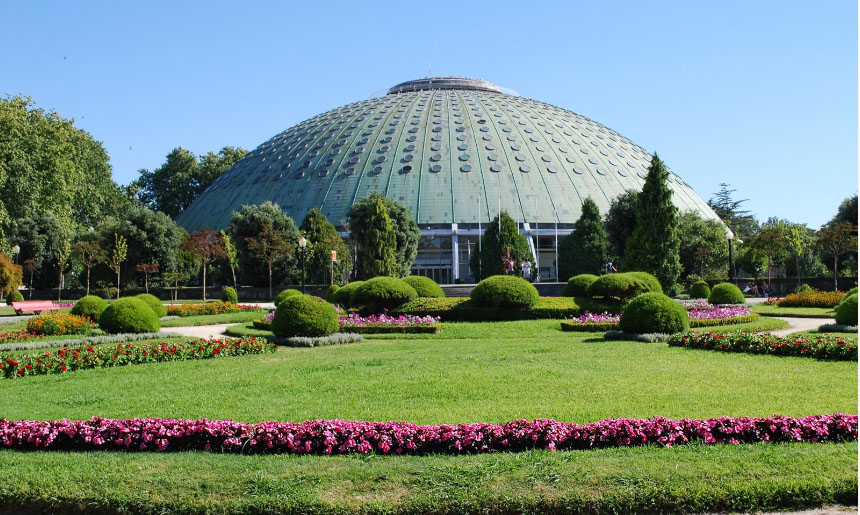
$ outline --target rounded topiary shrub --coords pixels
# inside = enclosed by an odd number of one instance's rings
[[[325,300],[331,303],[335,303],[335,300],[334,300],[336,292],[340,289],[340,286],[336,284],[332,284],[327,290],[325,296]]]
[[[701,280],[696,282],[691,286],[689,295],[691,299],[706,299],[710,296],[711,290],[707,282]]]
[[[391,277],[376,277],[366,281],[357,288],[351,298],[351,306],[360,307],[364,313],[380,314],[385,310],[392,310],[418,297],[416,290],[402,279]]]
[[[144,293],[135,296],[146,303],[158,317],[162,317],[167,315],[167,309],[158,298],[153,295]]]
[[[337,332],[339,327],[337,314],[333,306],[321,298],[306,295],[288,296],[277,308],[270,327],[276,336],[287,338],[296,336],[315,337],[326,336]]]
[[[227,303],[234,304],[238,304],[238,296],[236,290],[232,287],[225,287],[222,293],[222,301]]]
[[[567,297],[581,297],[588,296],[588,287],[599,278],[595,275],[589,274],[581,274],[570,278],[562,293],[562,296]]]
[[[806,284],[801,284],[797,289],[796,293],[801,295],[805,295],[813,293],[813,289],[810,285]]]
[[[274,300],[274,303],[276,308],[286,299],[295,296],[303,295],[301,291],[294,289],[287,289],[282,291],[278,294]]]
[[[836,313],[836,320],[838,324],[856,326],[858,322],[858,293],[854,293],[846,296],[841,302]]]
[[[648,292],[646,282],[640,278],[636,278],[628,273],[614,273],[601,276],[588,287],[588,296],[610,300],[615,300],[626,302],[639,294]]]
[[[625,307],[620,320],[620,329],[626,333],[642,334],[647,333],[656,333],[671,334],[689,330],[689,321],[686,309],[681,304],[661,293],[653,292],[642,294],[636,297]]]
[[[858,287],[854,287],[846,292],[845,296],[842,298],[845,298],[850,295],[859,293],[858,292]]]
[[[106,309],[107,305],[106,301],[97,296],[89,295],[78,300],[71,310],[71,314],[79,316],[85,317],[94,322],[97,322],[102,312]]]
[[[433,280],[428,277],[420,276],[408,276],[402,280],[413,287],[416,291],[419,297],[444,298],[445,294],[442,288]]]
[[[477,307],[492,308],[504,308],[523,309],[532,307],[539,301],[539,295],[536,288],[529,282],[517,276],[497,275],[483,280],[471,291],[471,300]]]
[[[356,291],[365,281],[354,281],[343,286],[334,293],[333,298],[333,303],[341,306],[345,308],[348,308],[352,306],[351,298]]]
[[[655,292],[660,293],[664,293],[663,289],[658,279],[654,276],[646,272],[639,271],[627,272],[627,273],[636,283],[636,295],[643,293]]]
[[[735,285],[731,283],[721,283],[714,286],[708,298],[708,302],[715,305],[722,304],[745,304],[745,297],[739,288]]]
[[[127,297],[118,300],[110,304],[101,314],[98,321],[100,328],[109,333],[136,333],[157,332],[160,328],[159,318],[144,300],[136,297]]]
[[[8,295],[7,300],[7,304],[10,304],[12,302],[23,302],[24,300],[23,295],[18,290],[14,290]]]

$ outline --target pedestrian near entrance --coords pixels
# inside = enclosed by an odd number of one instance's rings
[[[513,274],[514,269],[514,265],[513,260],[509,258],[505,258],[504,262],[504,266],[505,274],[509,275]]]
[[[522,275],[524,279],[530,281],[531,277],[531,265],[529,261],[525,258],[523,258],[521,263]]]

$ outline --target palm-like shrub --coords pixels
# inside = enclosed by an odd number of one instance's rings
[[[107,307],[105,300],[100,297],[92,295],[88,295],[78,300],[71,310],[71,314],[88,318],[93,322],[97,322],[101,314]]]
[[[157,332],[160,328],[159,317],[149,306],[145,301],[135,297],[127,297],[118,300],[109,305],[101,314],[99,318],[99,326],[108,333],[134,333]]]
[[[562,293],[562,296],[567,297],[580,297],[587,296],[589,286],[598,279],[598,276],[590,274],[581,274],[570,278]]]
[[[403,280],[398,278],[381,276],[363,282],[355,291],[351,298],[351,307],[361,307],[363,312],[376,314],[381,313],[385,310],[392,310],[418,297],[416,290]]]
[[[306,295],[288,296],[277,308],[271,326],[272,330],[276,336],[287,338],[299,336],[310,337],[326,336],[335,333],[339,327],[337,314],[333,306],[321,298]]]
[[[686,309],[681,304],[661,293],[653,292],[642,294],[634,298],[625,308],[621,316],[620,327],[625,333],[643,334],[648,333],[658,333],[671,334],[689,330],[689,321]]]
[[[714,286],[708,299],[708,303],[716,305],[727,304],[745,304],[745,297],[739,288],[735,285],[731,283],[721,283]]]
[[[696,282],[691,286],[690,291],[690,299],[706,299],[711,295],[711,290],[707,282],[701,280]]]
[[[445,294],[443,290],[435,281],[428,277],[420,276],[408,276],[403,279],[404,281],[415,289],[419,297],[436,298],[444,298]]]
[[[150,308],[158,317],[162,317],[167,315],[167,309],[158,298],[153,295],[144,293],[135,297],[145,302]]]
[[[497,275],[483,280],[472,290],[471,295],[472,302],[477,306],[487,308],[504,308],[523,309],[532,307],[539,301],[539,295],[535,287],[527,281],[517,276]]]

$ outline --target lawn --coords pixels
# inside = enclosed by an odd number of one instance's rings
[[[281,348],[274,354],[79,371],[73,374],[4,380],[0,416],[11,419],[170,417],[183,418],[228,418],[241,421],[329,419],[404,420],[420,424],[482,422],[544,417],[579,423],[619,417],[691,417],[793,415],[857,411],[857,363],[768,356],[717,353],[634,342],[607,342],[595,334],[561,333],[555,320],[487,323],[447,323],[441,335],[395,335],[337,347]],[[600,511],[769,509],[857,501],[857,443],[677,447],[564,452],[534,452],[453,457],[313,456],[229,456],[185,452],[170,454],[0,452],[0,505],[15,507],[150,511],[192,510],[241,511],[304,511],[333,506],[379,511],[558,510],[596,510]]]
[[[806,307],[781,307],[773,305],[759,304],[752,307],[752,311],[764,316],[777,316],[807,318],[835,318],[835,313],[832,308]]]

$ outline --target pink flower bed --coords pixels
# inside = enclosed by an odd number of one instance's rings
[[[693,309],[700,309],[709,308],[713,306],[704,299],[697,299],[695,300],[683,300],[679,302],[688,310]]]
[[[839,413],[798,418],[779,416],[756,418],[683,419],[678,421],[660,417],[649,419],[610,419],[582,425],[545,419],[511,421],[503,424],[415,425],[402,422],[371,422],[332,420],[328,421],[243,423],[232,421],[157,419],[114,420],[95,417],[87,421],[0,421],[0,448],[20,450],[87,450],[164,451],[196,450],[248,454],[366,454],[372,452],[383,454],[423,454],[430,453],[461,454],[536,449],[565,450],[652,445],[669,447],[693,442],[734,444],[765,442],[832,442],[857,440],[858,416]]]
[[[56,307],[63,308],[67,308],[74,307],[75,303],[67,302],[52,302],[53,306]]]
[[[410,327],[421,326],[427,326],[439,323],[442,317],[425,316],[423,317],[411,315],[400,315],[396,317],[391,316],[386,313],[364,317],[355,313],[351,313],[347,315],[339,315],[338,319],[340,327],[357,327],[390,326]]]
[[[573,322],[585,324],[592,323],[618,323],[620,320],[620,314],[611,314],[607,312],[597,314],[586,311],[581,316],[573,318]]]
[[[708,306],[710,307],[688,309],[687,313],[690,320],[720,319],[748,316],[752,313],[749,308],[738,306]]]

